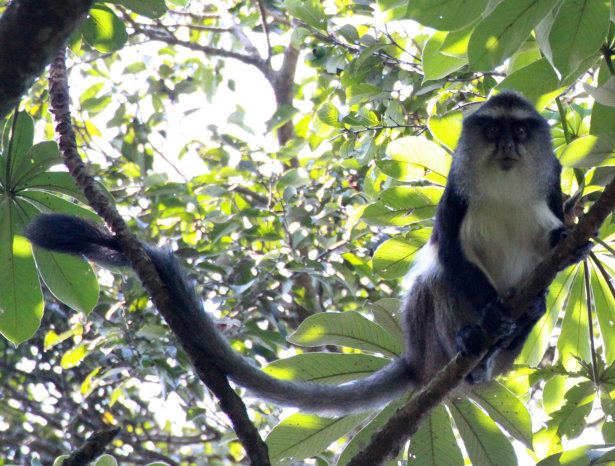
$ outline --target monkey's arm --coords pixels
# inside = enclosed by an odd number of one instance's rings
[[[409,372],[405,359],[400,358],[365,378],[341,385],[335,386],[303,382],[293,382],[277,379],[264,373],[249,360],[238,353],[231,347],[209,316],[204,312],[201,301],[181,270],[172,252],[143,244],[145,250],[151,259],[177,308],[177,312],[185,315],[184,319],[192,324],[195,335],[200,335],[199,342],[201,350],[222,372],[239,385],[246,388],[261,399],[280,405],[297,407],[305,411],[326,415],[341,415],[380,407],[404,394],[408,389],[416,385],[416,378]],[[25,228],[24,235],[36,246],[52,251],[84,256],[103,265],[125,266],[129,265],[113,235],[102,226],[77,217],[57,214],[46,214],[38,217]]]

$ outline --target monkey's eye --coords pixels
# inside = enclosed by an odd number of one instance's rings
[[[525,123],[518,122],[513,124],[512,128],[513,138],[518,141],[522,141],[526,139],[528,135],[528,129]]]
[[[485,135],[487,139],[492,141],[497,139],[499,137],[500,133],[500,127],[498,124],[494,123],[490,123],[486,125],[485,131]]]

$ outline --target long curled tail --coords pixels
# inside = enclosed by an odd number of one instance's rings
[[[403,358],[398,359],[367,377],[359,380],[337,386],[303,382],[294,382],[277,379],[263,372],[251,362],[233,349],[203,309],[202,304],[193,287],[186,278],[172,252],[143,244],[178,309],[178,314],[183,316],[194,331],[196,343],[201,350],[210,357],[214,364],[232,380],[258,397],[278,405],[296,407],[304,411],[333,416],[362,411],[382,406],[402,395],[416,383]],[[102,226],[78,217],[56,214],[44,214],[34,219],[25,229],[24,234],[34,245],[51,251],[83,256],[102,265],[113,266],[130,266],[114,236]]]

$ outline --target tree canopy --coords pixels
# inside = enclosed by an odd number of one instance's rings
[[[494,93],[510,88],[526,96],[551,124],[554,150],[563,165],[562,189],[567,197],[581,193],[584,210],[600,206],[606,217],[588,259],[559,273],[550,287],[546,313],[533,330],[512,372],[464,397],[454,396],[415,417],[415,426],[392,429],[401,449],[391,461],[424,465],[607,464],[615,459],[615,348],[614,227],[608,195],[615,164],[615,3],[599,0],[228,1],[168,0],[65,1],[13,0],[0,6],[0,253],[0,464],[141,464],[198,465],[299,462],[310,464],[374,464],[383,460],[374,433],[391,431],[393,413],[408,403],[412,393],[380,411],[329,419],[268,406],[228,383],[189,342],[197,338],[165,300],[165,292],[119,221],[118,211],[141,240],[173,248],[202,297],[206,308],[235,349],[277,377],[339,384],[370,374],[404,351],[399,312],[403,277],[431,231],[465,113]],[[31,249],[21,230],[37,213],[50,211],[80,215],[101,223],[100,214],[121,238],[137,271],[101,269],[77,258]]]

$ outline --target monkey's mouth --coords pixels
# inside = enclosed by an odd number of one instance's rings
[[[518,155],[514,153],[504,153],[506,154],[499,153],[495,153],[494,160],[499,167],[504,170],[507,171],[515,165],[520,162],[522,158]]]

